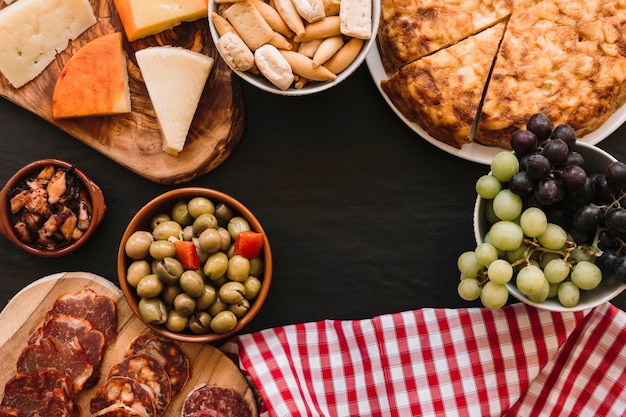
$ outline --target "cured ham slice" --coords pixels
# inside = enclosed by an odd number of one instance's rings
[[[55,368],[68,374],[72,380],[76,392],[80,391],[93,374],[93,364],[83,349],[78,345],[71,343],[65,343],[54,337],[50,336],[41,339],[37,344],[28,345],[20,354],[17,364],[17,371],[34,373],[39,368]]]
[[[26,417],[22,411],[13,407],[5,405],[0,405],[0,417]]]
[[[210,417],[214,416],[225,417],[252,417],[252,412],[249,406],[241,394],[231,389],[227,388],[203,384],[193,388],[186,398],[183,405],[181,413],[181,417]]]
[[[106,339],[103,333],[95,329],[89,321],[83,318],[71,315],[61,314],[48,320],[44,325],[36,330],[29,340],[29,344],[37,344],[42,339],[46,337],[51,336],[56,338],[63,342],[69,343],[74,345],[78,344],[84,351],[92,362],[93,368],[93,373],[89,380],[85,382],[85,386],[90,387],[96,384],[100,375],[100,368],[106,346]]]
[[[156,408],[151,394],[146,386],[128,377],[115,376],[109,378],[98,390],[91,399],[90,406],[91,413],[95,414],[113,405],[124,405],[129,407],[142,416],[149,417],[157,417]]]
[[[56,301],[48,313],[46,320],[47,321],[54,317],[65,314],[84,318],[90,322],[94,328],[104,334],[108,344],[117,338],[117,309],[115,303],[109,297],[97,295],[93,290],[88,289],[84,289],[75,294],[65,294],[60,296]]]

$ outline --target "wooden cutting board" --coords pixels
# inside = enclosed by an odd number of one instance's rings
[[[57,298],[64,293],[75,293],[88,287],[101,295],[106,295],[115,301],[118,309],[118,338],[106,351],[102,365],[102,374],[99,382],[94,387],[79,393],[77,401],[82,411],[81,416],[89,416],[89,402],[95,391],[104,381],[112,365],[120,361],[131,342],[138,334],[151,332],[133,313],[123,296],[121,290],[104,278],[87,272],[68,272],[51,275],[40,279],[25,288],[12,299],[0,314],[0,355],[3,359],[3,365],[0,370],[0,392],[3,392],[4,385],[16,372],[16,365],[19,354],[27,345],[27,340],[44,321],[45,315]],[[211,345],[176,342],[188,356],[191,366],[191,375],[182,392],[174,397],[164,417],[179,417],[185,397],[193,387],[205,383],[217,385],[233,389],[242,394],[256,415],[257,411],[254,394],[243,375],[233,361]]]
[[[75,40],[35,79],[19,89],[14,89],[0,73],[0,95],[44,119],[130,170],[154,182],[166,184],[177,184],[187,182],[203,175],[220,165],[232,152],[241,139],[245,123],[245,110],[239,80],[220,57],[211,38],[207,18],[191,23],[184,23],[171,30],[130,43],[124,40],[124,48],[127,58],[132,109],[131,114],[53,121],[51,115],[51,98],[57,78],[69,58],[86,43],[100,36],[118,31],[123,32],[122,25],[112,0],[90,0],[98,22]],[[134,55],[137,50],[148,46],[176,45],[207,54],[216,60],[204,90],[190,129],[184,150],[178,156],[172,156],[162,151],[161,131]],[[0,9],[8,6],[0,0]]]

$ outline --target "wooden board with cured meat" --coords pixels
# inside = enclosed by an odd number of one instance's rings
[[[52,275],[38,280],[13,297],[0,315],[0,355],[3,359],[4,366],[0,370],[0,392],[8,380],[15,375],[17,359],[21,351],[26,347],[28,339],[43,322],[48,311],[58,297],[66,293],[74,294],[83,289],[90,289],[115,301],[118,313],[118,338],[107,348],[102,365],[102,374],[98,383],[92,388],[86,389],[78,394],[77,401],[83,416],[89,415],[88,411],[91,398],[99,386],[103,384],[111,367],[122,359],[132,340],[137,336],[151,331],[133,313],[119,289],[105,278],[86,272],[66,272]],[[253,411],[253,415],[257,415],[254,394],[246,379],[233,361],[211,345],[176,342],[189,358],[190,364],[190,377],[180,394],[174,397],[164,415],[166,417],[180,416],[181,409],[185,398],[192,389],[201,384],[217,385],[235,390],[242,395]]]
[[[91,117],[53,121],[51,110],[51,97],[59,74],[70,57],[86,43],[103,35],[123,31],[122,25],[112,0],[91,0],[97,22],[74,41],[36,78],[19,89],[12,87],[0,73],[0,95],[40,117],[123,166],[149,180],[165,184],[177,184],[187,182],[199,177],[219,166],[235,149],[243,134],[245,122],[245,110],[239,81],[219,55],[211,39],[207,18],[183,24],[154,36],[130,42],[124,38],[124,50],[127,60],[132,112],[123,115]],[[134,55],[136,51],[149,46],[175,45],[206,54],[216,60],[204,90],[190,129],[183,151],[176,157],[162,151],[162,139],[159,125]],[[8,6],[0,1],[0,9]]]

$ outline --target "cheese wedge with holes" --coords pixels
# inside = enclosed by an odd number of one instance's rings
[[[19,88],[38,76],[55,58],[58,53],[66,49],[70,41],[75,39],[86,30],[97,22],[89,0],[20,0],[0,10],[0,71],[14,88]]]
[[[163,31],[174,27],[184,22],[191,22],[208,16],[208,0],[114,0],[115,6],[119,15],[128,40],[132,42],[138,39],[151,35],[157,34]]]
[[[131,111],[131,104],[126,61],[122,45],[122,32],[116,32],[94,39],[88,43],[69,59],[56,81],[52,99],[52,117],[55,119],[127,113]]]
[[[135,56],[160,125],[163,137],[163,151],[176,156],[183,149],[192,121],[209,75],[214,63],[214,59],[201,53],[195,52],[181,47],[167,46],[159,46],[142,49],[136,52]]]

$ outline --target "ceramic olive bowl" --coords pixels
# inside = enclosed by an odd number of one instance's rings
[[[603,274],[602,281],[596,289],[581,292],[580,300],[576,306],[569,308],[560,304],[557,298],[551,298],[539,303],[530,300],[518,290],[513,279],[506,285],[510,294],[517,299],[527,304],[541,309],[558,312],[567,312],[587,310],[609,301],[626,289],[626,283],[621,282],[615,274]],[[613,156],[599,148],[579,141],[576,145],[576,149],[585,159],[584,167],[588,173],[595,172],[603,172],[610,163],[616,160]],[[475,203],[473,223],[476,243],[480,244],[491,226],[486,219],[485,211],[486,207],[485,200],[478,196]]]
[[[257,314],[266,300],[272,279],[272,256],[269,241],[260,223],[250,210],[235,198],[216,190],[200,187],[185,187],[166,192],[156,197],[143,206],[130,221],[123,234],[118,250],[117,269],[120,286],[134,314],[156,333],[168,338],[185,342],[211,343],[230,337],[246,326]],[[227,238],[226,245],[214,251],[205,251],[196,232],[189,233],[195,226],[195,220],[205,216],[188,217],[181,221],[180,207],[190,208],[192,199],[205,201],[210,200],[216,209],[214,213],[220,224],[211,229],[229,230],[229,224],[236,223],[230,217],[247,220],[250,231],[262,234],[262,245],[260,254],[249,259],[251,267],[244,277],[255,274],[256,291],[248,291],[248,281],[243,282],[241,277],[235,278],[228,273],[220,272],[219,276],[208,272],[209,259],[220,258],[230,260],[234,257],[234,237]],[[201,279],[200,284],[207,292],[215,292],[219,298],[220,288],[227,283],[236,281],[245,284],[245,301],[226,303],[213,302],[190,291],[182,277],[178,260],[185,262],[180,253],[167,253],[169,246],[164,240],[171,241],[183,240],[195,242],[194,250],[199,256],[199,268],[187,266],[183,268],[185,275]],[[163,238],[154,227],[165,219],[170,219],[185,228],[185,232],[176,237]],[[217,328],[214,332],[211,321],[223,310],[236,311],[236,324],[231,328]],[[129,249],[137,246],[134,240],[137,231],[150,233],[153,242],[147,254],[137,254],[135,250]],[[165,264],[178,266],[177,273],[163,276]],[[192,310],[188,305],[181,310],[177,295],[192,305]],[[230,207],[231,213],[225,217],[221,215],[223,206]],[[233,319],[229,312],[220,316]],[[144,265],[150,270],[136,271]],[[198,326],[201,315],[204,321]],[[245,306],[243,311],[238,307]]]
[[[30,163],[19,170],[8,180],[0,192],[0,232],[19,248],[31,254],[43,257],[59,257],[75,251],[85,244],[94,233],[104,217],[106,210],[106,206],[103,194],[100,188],[79,168],[66,161],[55,159],[42,159]],[[78,181],[78,187],[84,193],[79,199],[86,203],[84,207],[88,216],[88,227],[81,226],[83,230],[79,230],[70,238],[61,237],[58,230],[46,228],[46,233],[51,235],[43,238],[38,238],[42,226],[34,226],[30,228],[31,242],[25,242],[18,231],[14,226],[18,221],[18,216],[26,210],[26,206],[12,214],[11,199],[16,191],[24,188],[27,181],[37,176],[48,167],[52,167],[56,170],[63,170],[68,174],[72,174]],[[78,199],[74,199],[65,205],[78,217],[80,209],[76,206]],[[48,215],[43,215],[46,220]],[[69,228],[60,230],[71,230]]]

